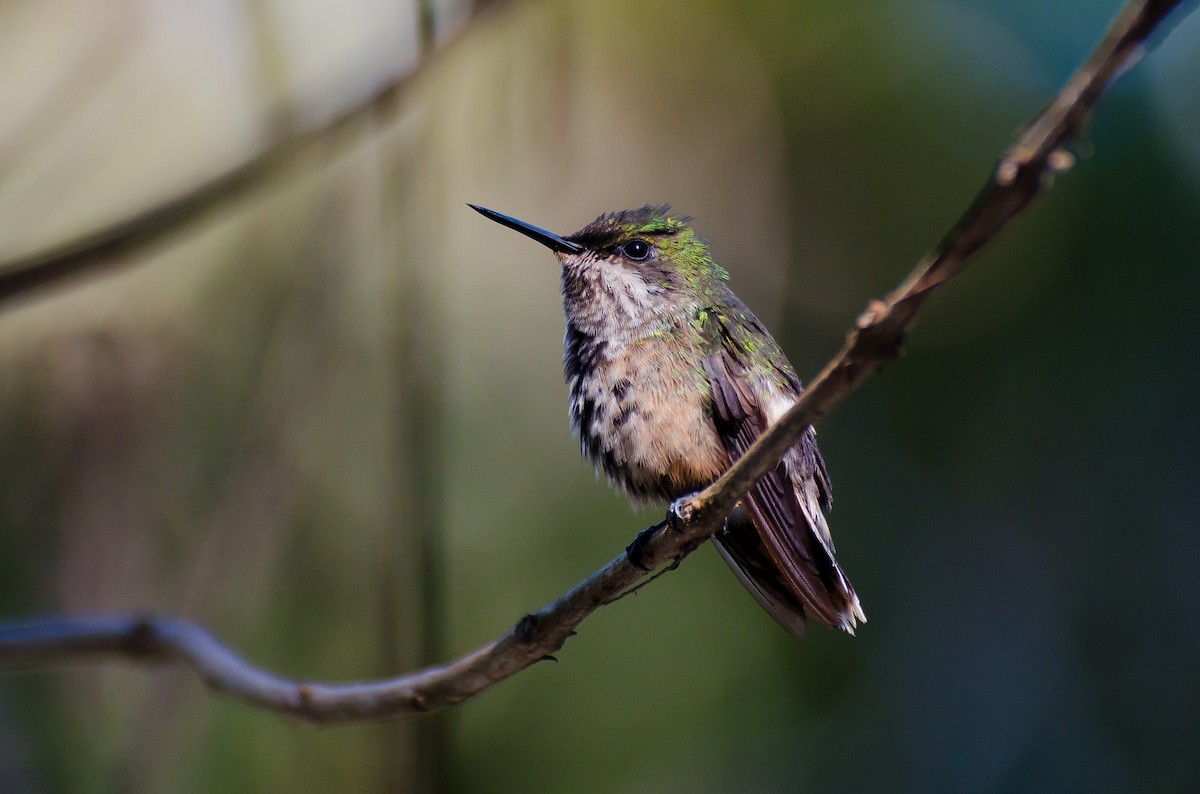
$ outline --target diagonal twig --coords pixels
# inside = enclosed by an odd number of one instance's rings
[[[934,291],[955,275],[1048,187],[1053,175],[1072,164],[1069,147],[1078,141],[1083,126],[1104,90],[1140,51],[1154,30],[1182,0],[1133,0],[1115,21],[1098,48],[1003,156],[978,196],[943,240],[890,295],[873,303],[858,317],[841,351],[827,364],[796,403],[716,483],[672,510],[667,520],[640,536],[641,558],[654,568],[686,556],[719,528],[725,516],[749,488],[813,424],[885,364],[896,358],[919,312]],[[359,683],[331,684],[290,680],[250,665],[197,624],[173,618],[136,617],[64,617],[0,626],[0,668],[33,667],[114,657],[157,662],[176,661],[189,666],[209,687],[258,707],[321,723],[347,722],[428,712],[459,703],[557,652],[589,613],[614,600],[648,573],[633,566],[624,552],[549,605],[525,617],[499,639],[455,661],[398,678]]]

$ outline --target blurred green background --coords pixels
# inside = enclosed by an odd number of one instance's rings
[[[900,3],[566,1],[409,5],[393,0],[241,2],[16,0],[0,8],[0,258],[36,250],[165,199],[266,146],[281,129],[318,124],[424,61],[396,110],[361,120],[255,190],[107,272],[0,309],[0,615],[147,609],[198,618],[254,660],[288,675],[335,679],[381,676],[458,655],[486,642],[612,557],[660,512],[634,513],[580,461],[566,418],[557,276],[551,255],[466,209],[471,200],[568,234],[604,211],[664,201],[695,217],[741,297],[769,324],[803,377],[824,364],[865,302],[891,289],[967,205],[997,156],[1098,41],[1119,4],[922,0]],[[797,643],[772,624],[707,547],[657,583],[590,618],[554,664],[541,664],[460,707],[427,719],[318,730],[211,696],[184,672],[108,665],[0,677],[0,791],[1194,791],[1200,788],[1200,433],[1196,321],[1200,314],[1200,18],[1187,18],[1101,105],[1079,163],[1039,205],[929,308],[902,359],[844,404],[819,427],[837,496],[830,523],[870,621],[855,638],[817,628]]]

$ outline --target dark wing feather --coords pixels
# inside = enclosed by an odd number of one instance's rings
[[[719,551],[759,603],[786,629],[797,636],[803,632],[805,616],[823,624],[852,631],[856,620],[864,620],[855,593],[833,557],[831,542],[822,511],[830,502],[830,485],[813,435],[810,430],[782,460],[762,477],[743,501],[744,512],[732,515],[725,531],[716,538]],[[717,339],[706,365],[713,396],[713,422],[731,460],[739,459],[769,423],[746,358],[745,329],[738,322],[754,322],[756,344],[774,343],[749,312],[742,310],[736,319],[717,313]],[[799,394],[800,386],[792,370],[783,363],[775,369],[781,393]],[[771,351],[770,360],[782,362],[782,356]]]

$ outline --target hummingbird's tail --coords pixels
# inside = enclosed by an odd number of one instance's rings
[[[804,546],[803,560],[790,561],[791,576],[785,572],[764,541],[754,515],[756,506],[751,498],[747,507],[739,507],[731,514],[723,531],[713,538],[717,549],[745,587],[771,617],[792,635],[802,638],[809,618],[829,627],[840,628],[853,635],[857,623],[866,621],[857,596],[833,556],[817,533],[805,527],[809,536]],[[799,586],[795,583],[797,569],[801,570]]]
[[[755,527],[743,507],[738,507],[728,518],[725,529],[713,537],[714,544],[722,557],[734,572],[742,584],[768,614],[782,627],[797,638],[803,637],[806,629],[806,620],[802,604],[787,591],[761,545]]]

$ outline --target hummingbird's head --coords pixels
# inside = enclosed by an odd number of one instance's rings
[[[650,206],[605,214],[572,235],[562,237],[491,210],[469,205],[487,217],[546,245],[557,255],[562,267],[562,290],[566,315],[582,329],[597,332],[615,327],[632,330],[688,313],[709,304],[715,290],[722,289],[730,274],[713,261],[706,241],[694,233],[688,217],[670,214],[669,206]]]

